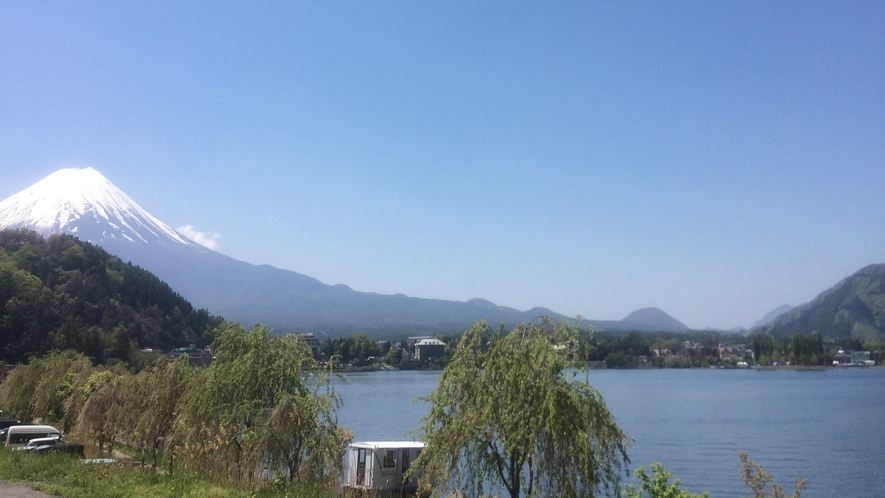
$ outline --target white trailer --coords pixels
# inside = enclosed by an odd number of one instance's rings
[[[424,443],[407,441],[396,441],[392,442],[353,442],[347,448],[345,464],[344,486],[349,489],[372,491],[389,491],[414,492],[417,488],[417,481],[415,477],[404,479],[404,475],[409,469],[424,447]]]

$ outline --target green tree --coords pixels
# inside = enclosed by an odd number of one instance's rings
[[[45,287],[41,279],[23,270],[17,270],[11,262],[0,263],[0,354],[5,361],[19,361],[28,355],[45,353],[44,343],[47,338],[52,308],[52,292]]]
[[[391,347],[387,352],[384,358],[384,362],[390,365],[394,366],[398,366],[402,357],[402,349],[398,348]]]
[[[333,478],[340,470],[345,445],[349,437],[348,432],[339,430],[335,416],[340,400],[331,388],[329,376],[318,369],[311,350],[302,339],[292,336],[271,336],[265,327],[257,326],[248,332],[239,325],[229,324],[221,332],[216,349],[216,360],[193,378],[182,401],[180,415],[176,422],[176,433],[181,445],[182,460],[191,469],[199,473],[236,482],[251,482],[263,471],[280,474],[291,480],[307,475]]]
[[[267,415],[267,421],[257,432],[257,450],[270,464],[280,466],[282,473],[291,482],[301,479],[305,481],[324,480],[330,483],[335,482],[340,475],[344,447],[351,437],[349,429],[338,427],[332,420],[330,415],[338,408],[340,401],[336,395],[324,395],[315,391],[299,395],[286,393],[278,397],[276,402]]]
[[[52,350],[73,349],[85,354],[98,364],[111,359],[128,361],[133,353],[144,347],[168,348],[194,343],[202,346],[214,340],[210,332],[222,322],[220,318],[212,317],[204,310],[197,310],[158,278],[142,269],[122,262],[102,249],[68,235],[53,235],[44,240],[37,233],[24,230],[0,230],[0,358],[10,363],[21,362],[34,355],[42,355]]]
[[[706,498],[710,495],[706,491],[702,494],[693,494],[685,490],[679,489],[679,479],[669,481],[671,474],[665,471],[661,462],[654,462],[651,466],[655,478],[651,478],[645,471],[644,467],[639,467],[634,474],[640,480],[640,486],[637,490],[632,484],[628,484],[625,494],[625,498],[643,498],[643,492],[650,498]]]
[[[112,454],[114,444],[126,429],[125,420],[126,408],[131,401],[132,388],[132,375],[116,375],[109,371],[99,371],[91,375],[85,385],[81,388],[79,393],[84,399],[83,407],[79,415],[77,428],[80,433],[93,438],[96,442],[100,454],[108,443],[108,452]]]
[[[433,393],[423,399],[430,403],[430,410],[417,434],[427,445],[409,472],[420,477],[420,486],[426,493],[448,488],[466,488],[474,495],[482,495],[488,482],[501,484],[512,497],[593,495],[600,490],[619,492],[622,469],[629,460],[626,454],[627,439],[606,407],[599,391],[588,384],[575,379],[576,371],[567,376],[568,361],[563,352],[581,340],[581,328],[566,323],[555,325],[545,319],[540,323],[521,324],[505,335],[502,328],[493,334],[485,322],[479,322],[462,336]],[[483,336],[490,337],[487,350]]]
[[[173,456],[171,452],[172,448],[170,439],[182,397],[186,391],[193,376],[193,369],[188,358],[185,354],[169,364],[164,357],[157,359],[151,369],[142,371],[136,376],[135,385],[136,394],[128,415],[133,441],[141,448],[150,452],[153,471],[157,466],[158,456],[166,454],[170,473],[172,472]]]
[[[761,465],[749,460],[748,455],[746,451],[739,451],[740,465],[740,473],[742,481],[751,489],[753,493],[752,498],[788,498],[784,491],[782,486],[771,483],[771,493],[767,494],[768,486],[772,480],[772,476]],[[805,479],[796,479],[794,491],[790,498],[800,498],[801,492],[804,488],[805,484]]]
[[[792,352],[791,356],[795,364],[802,365],[822,365],[825,361],[824,352],[825,354],[822,337],[817,332],[808,336],[798,334],[792,337]]]
[[[81,382],[91,375],[93,368],[88,358],[71,350],[63,352],[53,352],[42,358],[32,358],[30,363],[17,365],[9,374],[0,387],[0,404],[8,414],[13,415],[22,420],[28,421],[38,418],[53,422],[62,422],[62,431],[68,431],[77,415],[76,411],[68,413],[68,398],[77,391]]]

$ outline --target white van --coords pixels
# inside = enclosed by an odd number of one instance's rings
[[[7,433],[7,438],[4,445],[11,448],[23,446],[33,439],[40,438],[61,437],[59,431],[54,427],[46,425],[19,425],[10,427]]]

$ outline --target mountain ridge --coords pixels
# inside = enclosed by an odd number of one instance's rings
[[[885,340],[885,264],[872,264],[863,268],[824,291],[811,301],[777,317],[769,325],[754,329],[751,333],[762,333],[777,337],[786,337],[798,334],[820,333],[823,337],[848,338],[864,341]]]
[[[767,313],[753,324],[750,328],[755,328],[762,327],[771,323],[778,317],[794,309],[795,307],[791,305],[787,304],[782,305],[777,307]]]
[[[260,322],[282,332],[315,332],[331,335],[341,335],[358,331],[376,335],[393,332],[399,335],[460,332],[479,319],[511,326],[546,314],[559,321],[571,318],[540,307],[522,311],[478,298],[463,302],[356,291],[343,284],[329,285],[309,276],[267,265],[256,265],[236,260],[191,241],[151,215],[93,168],[59,170],[28,188],[0,202],[0,228],[26,228],[35,230],[45,236],[54,233],[68,233],[99,245],[111,253],[151,271],[195,305],[247,326]],[[634,322],[589,320],[596,328],[607,330],[656,330],[652,322],[639,320]]]

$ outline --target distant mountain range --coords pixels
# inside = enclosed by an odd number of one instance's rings
[[[334,336],[358,332],[389,337],[422,334],[461,332],[478,319],[511,325],[545,315],[561,320],[568,317],[543,308],[535,308],[525,311],[499,306],[481,298],[463,302],[358,292],[344,285],[327,285],[312,277],[266,265],[254,265],[234,259],[196,244],[151,215],[93,168],[60,170],[0,203],[0,228],[29,228],[45,236],[54,233],[67,233],[101,246],[111,253],[151,271],[196,306],[248,326],[260,322],[280,332],[303,331]],[[648,308],[632,313],[620,321],[589,320],[595,328],[604,330],[683,331],[689,328],[657,308]]]
[[[770,323],[752,330],[751,333],[762,333],[778,337],[786,337],[801,333],[808,334],[816,332],[826,337],[843,338],[852,338],[864,341],[885,339],[885,264],[873,264],[862,269],[822,293],[812,301],[780,315]]]

